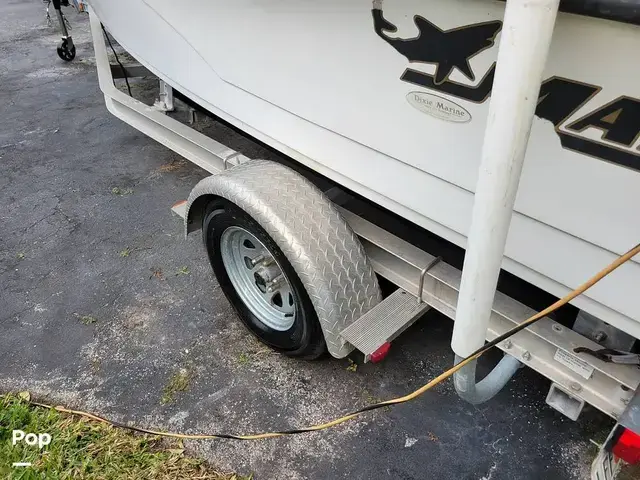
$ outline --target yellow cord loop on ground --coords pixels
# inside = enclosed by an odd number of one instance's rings
[[[46,408],[50,408],[63,413],[77,415],[114,426],[153,435],[183,439],[192,439],[196,440],[217,438],[241,440],[258,440],[322,430],[339,425],[355,418],[368,411],[387,406],[395,405],[411,401],[445,380],[466,365],[475,360],[498,343],[556,310],[587,290],[640,252],[640,244],[638,244],[574,290],[548,307],[511,329],[476,352],[470,355],[454,366],[439,375],[415,391],[404,396],[376,403],[328,422],[299,429],[246,435],[220,434],[186,434],[158,431],[127,425],[112,421],[87,412],[69,409],[59,406],[53,406],[35,402],[30,402],[34,405]]]

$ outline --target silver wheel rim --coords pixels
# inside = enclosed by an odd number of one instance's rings
[[[251,312],[265,325],[277,331],[287,331],[293,326],[295,319],[295,304],[292,290],[289,281],[269,250],[252,234],[241,227],[230,226],[221,234],[220,249],[222,261],[228,276],[239,297]]]

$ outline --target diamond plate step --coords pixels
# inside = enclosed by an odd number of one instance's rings
[[[369,361],[369,356],[385,343],[392,340],[401,333],[431,307],[425,303],[418,303],[417,298],[402,289],[399,289],[342,331],[340,335],[352,345],[365,354],[365,361]]]

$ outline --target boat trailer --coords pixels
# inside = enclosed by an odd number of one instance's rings
[[[347,209],[340,199],[350,194],[338,186],[326,192],[324,198],[332,200],[333,207],[357,236],[374,271],[399,287],[394,293],[378,302],[352,323],[323,329],[330,354],[343,358],[354,348],[362,352],[366,361],[377,361],[384,357],[391,341],[432,308],[455,321],[451,345],[458,361],[533,315],[535,311],[496,289],[528,140],[558,8],[558,0],[523,1],[508,0],[484,139],[470,231],[462,271]],[[620,360],[615,352],[605,355],[592,354],[602,350],[599,343],[549,318],[543,319],[498,345],[505,355],[495,369],[481,381],[476,383],[474,362],[455,373],[454,384],[460,396],[471,403],[481,403],[495,395],[522,366],[528,366],[552,381],[546,403],[575,421],[587,402],[618,422],[592,465],[592,479],[613,479],[620,465],[619,459],[640,461],[640,369],[629,366],[638,356]],[[102,26],[95,14],[91,14],[91,24],[99,82],[107,107],[111,113],[212,174],[194,189],[188,200],[176,204],[172,210],[185,219],[186,233],[199,230],[206,213],[198,199],[201,195],[232,188],[235,172],[250,171],[255,161],[167,115],[172,108],[173,94],[171,87],[162,81],[162,108],[147,105],[115,88],[114,78],[155,75],[143,65],[111,66],[109,62]],[[269,169],[268,162],[259,162],[261,169]],[[58,13],[60,0],[52,0]],[[259,132],[248,132],[260,140]],[[67,48],[74,48],[68,36]]]

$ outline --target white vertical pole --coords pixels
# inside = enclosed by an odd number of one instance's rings
[[[558,8],[559,0],[507,0],[498,54],[497,67],[492,92],[473,209],[451,347],[458,356],[465,357],[482,346],[485,340],[500,268],[525,154]]]

